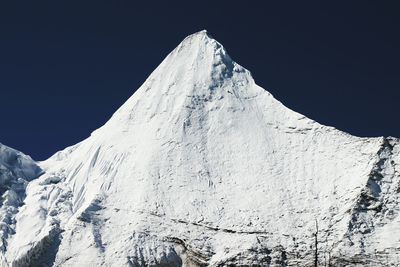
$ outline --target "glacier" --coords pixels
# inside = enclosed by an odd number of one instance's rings
[[[26,188],[29,182],[38,177],[44,172],[42,170],[32,158],[18,151],[0,143],[0,192],[1,196],[0,201],[0,262],[2,265],[6,265],[4,255],[8,244],[7,240],[9,236],[15,233],[15,217],[18,212],[19,207],[23,204],[24,199],[26,195]]]
[[[286,107],[253,80],[250,72],[232,60],[223,46],[205,30],[186,37],[162,62],[135,93],[116,111],[107,123],[95,131],[85,140],[57,153],[44,162],[36,162],[19,152],[0,146],[0,178],[2,194],[1,218],[2,222],[0,260],[1,266],[313,266],[397,266],[400,262],[400,144],[399,139],[392,137],[360,138],[318,123]]]

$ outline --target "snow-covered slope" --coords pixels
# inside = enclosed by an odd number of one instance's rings
[[[7,247],[7,238],[15,232],[15,215],[18,211],[19,206],[23,203],[25,196],[25,190],[28,182],[38,177],[42,172],[41,168],[29,157],[20,152],[13,149],[2,144],[0,144],[0,196],[1,194],[0,205],[0,262],[5,260],[3,257]]]
[[[130,99],[100,128],[87,139],[56,154],[40,165],[46,173],[28,184],[26,201],[16,216],[16,233],[9,237],[3,265],[26,266],[216,266],[257,264],[267,266],[355,265],[386,266],[400,262],[400,227],[399,206],[400,176],[398,171],[400,162],[399,140],[394,138],[359,138],[319,124],[287,108],[261,87],[257,86],[248,71],[233,61],[219,43],[203,31],[186,38],[160,65]]]

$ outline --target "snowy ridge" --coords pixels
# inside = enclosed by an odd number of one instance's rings
[[[29,183],[25,203],[16,216],[16,233],[7,239],[8,247],[4,254],[4,265],[19,266],[203,266],[249,265],[280,266],[348,265],[387,266],[400,262],[399,171],[399,140],[394,138],[359,138],[319,124],[287,108],[261,87],[256,85],[250,73],[231,59],[224,48],[204,30],[186,38],[160,65],[104,126],[93,132],[89,138],[56,154],[40,164],[46,173]]]
[[[25,197],[25,190],[28,182],[38,177],[43,172],[39,166],[28,156],[18,151],[4,145],[0,143],[0,192],[1,196],[0,205],[0,222],[1,226],[0,235],[0,261],[4,260],[3,255],[7,248],[7,238],[15,232],[15,214],[17,213],[20,206],[23,202]]]

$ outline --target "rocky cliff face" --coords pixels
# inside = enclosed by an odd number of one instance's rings
[[[317,123],[287,108],[255,83],[249,72],[231,59],[221,45],[204,31],[186,38],[160,65],[130,99],[100,128],[87,139],[58,153],[39,165],[46,173],[29,183],[24,204],[15,217],[15,233],[5,238],[7,242],[3,251],[3,265],[18,266],[201,266],[253,265],[276,266],[389,266],[400,262],[400,218],[399,214],[400,176],[398,171],[400,162],[399,140],[394,138],[359,138]]]

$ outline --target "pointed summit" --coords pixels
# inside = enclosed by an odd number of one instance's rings
[[[215,39],[213,37],[207,30],[201,30],[186,37],[181,43],[181,45],[206,45],[210,45],[217,49],[220,47],[223,49],[222,45]]]
[[[148,102],[150,113],[145,116],[143,113],[142,118],[147,116],[152,117],[156,114],[161,107],[151,103],[162,103],[166,101],[175,107],[169,109],[170,111],[182,110],[196,100],[193,98],[200,98],[212,100],[216,98],[232,97],[232,93],[237,97],[246,91],[249,96],[256,94],[253,89],[254,81],[249,71],[245,69],[231,59],[222,45],[210,36],[206,30],[202,30],[187,37],[172,51],[154,71],[145,82],[129,100],[117,111],[112,120],[116,120],[114,128],[129,125],[125,121],[131,121],[134,108],[138,108],[137,104],[141,105],[145,102]],[[259,87],[256,91],[263,91]]]
[[[199,34],[203,34],[207,35],[208,33],[209,32],[205,29],[202,30],[197,32],[192,35]]]
[[[245,70],[231,59],[223,45],[213,38],[206,30],[203,30],[190,35],[183,39],[175,49],[170,53],[153,73],[150,78],[162,71],[173,71],[177,72],[176,69],[186,72],[187,76],[195,72],[200,71],[204,78],[212,73],[218,72],[218,69],[226,67],[228,72],[236,71],[243,72]]]
[[[209,37],[210,39],[211,37],[206,29],[203,29],[203,30],[196,32],[188,36],[187,38],[193,36],[200,36],[200,35]]]
[[[218,43],[208,32],[207,30],[201,30],[186,37],[181,43],[182,44],[186,42],[189,42],[195,41],[199,42],[196,44],[202,44],[200,43],[206,44],[211,42],[209,41],[213,41],[217,43]],[[196,42],[192,42],[194,43]]]
[[[400,164],[400,144],[398,140],[385,140],[381,138],[358,138],[319,124],[287,108],[254,82],[249,72],[230,59],[224,48],[204,30],[186,38],[174,49],[136,92],[113,116],[107,123],[82,142],[63,151],[41,164],[46,173],[28,185],[24,202],[15,218],[15,234],[9,236],[3,262],[0,249],[0,266],[228,266],[291,265],[311,266],[315,259],[321,264],[326,251],[333,266],[355,262],[368,267],[368,260],[396,265],[399,258],[400,217],[398,188],[400,177],[397,169]],[[318,256],[313,252],[318,233]],[[51,261],[42,262],[51,255]]]
[[[214,70],[218,71],[217,69],[226,67],[228,72],[233,72],[235,67],[242,72],[244,69],[234,62],[228,54],[224,47],[205,30],[202,30],[187,37],[170,53],[161,65],[167,64],[178,65],[185,65],[187,69],[197,71],[197,69],[201,69],[204,75],[210,74]]]

